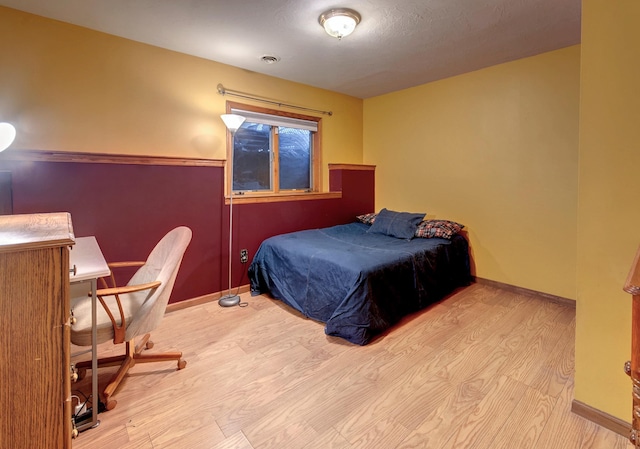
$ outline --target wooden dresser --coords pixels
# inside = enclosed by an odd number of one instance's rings
[[[632,426],[630,434],[630,440],[636,448],[640,448],[640,247],[636,250],[636,254],[623,289],[632,296],[631,323],[632,334],[631,349],[631,360],[626,362],[624,368],[626,373],[631,377],[632,383]]]
[[[71,448],[72,423],[71,418],[70,323],[69,286],[69,247],[75,243],[70,214],[64,213],[0,216],[0,448],[59,449]]]

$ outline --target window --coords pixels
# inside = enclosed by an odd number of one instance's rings
[[[320,188],[319,171],[320,140],[319,136],[320,118],[290,113],[234,103],[228,103],[227,110],[231,113],[243,115],[246,119],[241,128],[237,130],[232,141],[233,147],[228,155],[227,190],[231,190],[234,194],[278,194],[312,192],[318,192]]]

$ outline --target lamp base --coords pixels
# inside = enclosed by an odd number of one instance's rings
[[[220,306],[225,307],[229,307],[237,305],[240,303],[240,297],[241,296],[237,295],[228,294],[220,298],[218,302]]]

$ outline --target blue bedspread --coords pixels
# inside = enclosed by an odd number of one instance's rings
[[[360,223],[353,223],[328,228],[303,231],[280,235],[266,239],[261,245],[248,269],[252,296],[265,293],[284,302],[312,319],[326,323],[325,334],[341,337],[358,345],[367,344],[373,337],[396,323],[404,316],[439,300],[459,286],[467,285],[470,280],[468,244],[465,238],[458,235],[449,240],[440,238],[403,240],[379,234],[366,233],[370,226]]]

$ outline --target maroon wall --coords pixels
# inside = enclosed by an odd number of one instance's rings
[[[171,300],[176,302],[226,290],[228,286],[228,243],[229,207],[224,205],[224,168],[207,166],[155,165],[136,165],[108,163],[22,161],[2,160],[0,170],[11,171],[13,198],[13,213],[70,212],[76,237],[95,235],[107,261],[144,260],[157,241],[167,232],[176,226],[185,225],[193,230],[193,239],[184,257]],[[249,262],[264,239],[276,234],[351,222],[355,215],[374,211],[374,172],[370,170],[330,170],[331,190],[343,190],[342,198],[269,203],[237,204],[233,206],[233,286],[248,284],[246,269],[238,260],[241,247],[249,250]]]

